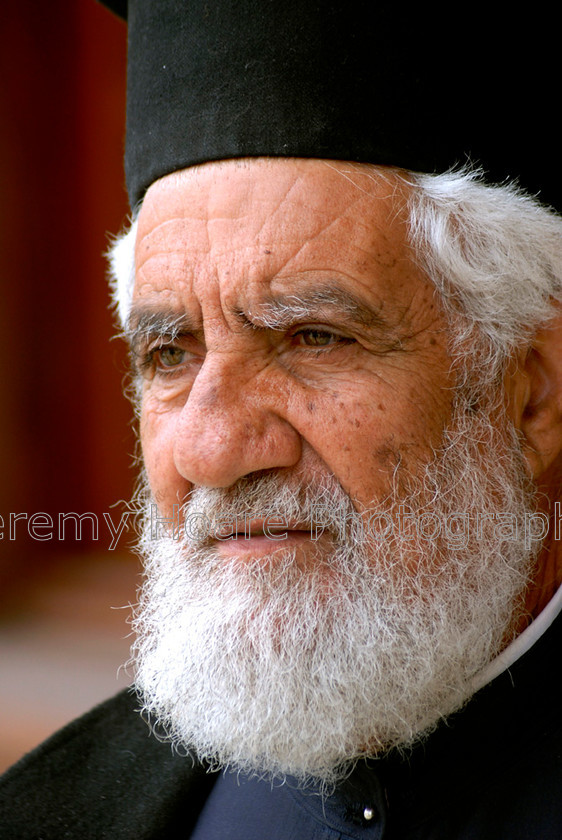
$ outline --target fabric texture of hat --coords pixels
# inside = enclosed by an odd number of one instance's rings
[[[512,9],[507,20],[473,6],[435,11],[425,4],[406,9],[402,4],[372,0],[135,0],[128,0],[129,54],[126,159],[126,176],[132,206],[136,205],[151,182],[168,173],[204,161],[258,155],[313,157],[368,162],[434,173],[469,162],[482,167],[490,181],[515,180],[540,199],[562,211],[562,182],[557,161],[560,141],[556,132],[560,75],[553,30],[555,22],[543,16],[518,15]],[[125,0],[113,0],[113,10],[124,14]]]

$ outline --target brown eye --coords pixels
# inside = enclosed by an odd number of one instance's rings
[[[170,346],[161,348],[157,351],[159,360],[162,366],[168,368],[180,365],[185,359],[185,350],[176,347]]]
[[[336,341],[338,337],[331,333],[320,330],[309,329],[298,334],[303,344],[312,347],[322,347],[330,345]]]

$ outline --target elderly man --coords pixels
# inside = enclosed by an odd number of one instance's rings
[[[116,302],[132,348],[144,463],[142,551],[148,571],[136,613],[136,689],[103,705],[53,738],[7,774],[2,793],[7,837],[218,838],[555,838],[562,833],[562,748],[559,680],[554,667],[560,635],[562,420],[562,220],[514,185],[490,183],[502,175],[490,144],[460,147],[455,136],[404,141],[404,119],[376,128],[366,144],[363,117],[351,113],[358,94],[340,81],[348,63],[365,89],[367,63],[379,73],[390,55],[360,65],[362,17],[373,13],[359,2],[353,18],[329,2],[311,30],[301,20],[316,14],[316,4],[291,4],[280,13],[264,4],[238,3],[236,25],[195,1],[186,8],[172,0],[165,7],[139,1],[129,14],[131,78],[127,177],[137,220],[113,250]],[[332,85],[306,121],[316,77],[301,75],[306,94],[278,79],[281,59],[309,68],[311,49]],[[462,149],[483,162],[483,176],[465,169],[438,174]],[[268,118],[250,112],[256,79],[276,78],[263,106]],[[527,188],[542,189],[541,169],[518,171]],[[336,70],[328,68],[326,49],[338,43]],[[402,90],[415,85],[399,59]]]

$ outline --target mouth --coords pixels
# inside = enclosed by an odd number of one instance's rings
[[[221,534],[216,533],[213,541],[214,547],[224,554],[271,553],[280,549],[301,545],[312,542],[310,525],[306,523],[289,522],[279,517],[272,517],[248,519],[241,523],[233,524],[231,528],[225,527]]]

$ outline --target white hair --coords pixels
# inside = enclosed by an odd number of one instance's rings
[[[472,364],[486,371],[489,381],[501,372],[504,364],[516,348],[526,344],[538,327],[555,315],[555,301],[562,301],[562,217],[512,185],[486,185],[478,172],[463,170],[437,175],[406,173],[402,176],[409,186],[410,240],[418,263],[435,284],[454,329],[454,345],[462,357],[462,349],[479,342],[480,364],[472,356]],[[135,220],[128,230],[115,239],[109,253],[112,296],[121,324],[126,326],[131,304],[134,279],[134,253],[137,225]]]
[[[275,471],[245,476],[229,488],[194,487],[183,509],[184,521],[234,522],[243,510],[250,519],[270,514],[327,529],[332,538],[303,559],[295,550],[272,543],[272,553],[237,562],[217,551],[205,533],[155,537],[152,524],[153,498],[148,505],[140,549],[147,572],[133,626],[137,636],[132,650],[141,702],[158,738],[169,740],[182,754],[191,748],[214,768],[227,767],[283,779],[287,773],[305,786],[313,778],[329,791],[359,757],[414,743],[469,699],[475,677],[515,635],[524,607],[522,596],[540,542],[528,548],[523,528],[506,537],[499,529],[466,527],[462,544],[443,535],[427,538],[417,529],[372,534],[360,522],[397,521],[404,508],[420,523],[428,511],[441,524],[462,513],[474,524],[480,515],[492,522],[500,516],[521,524],[536,508],[515,432],[497,425],[485,412],[474,412],[460,393],[452,421],[443,438],[443,447],[428,464],[397,474],[386,499],[371,504],[364,521],[335,477],[326,470],[316,470],[312,479]]]
[[[125,328],[127,324],[131,308],[135,274],[135,247],[138,225],[138,214],[128,228],[114,238],[107,253],[109,264],[109,278],[112,301],[121,326]]]
[[[483,183],[478,172],[461,171],[437,175],[414,174],[410,201],[410,237],[418,262],[435,284],[446,312],[454,324],[454,341],[461,356],[471,354],[475,344],[480,348],[480,362],[472,355],[470,365],[485,374],[488,381],[498,376],[514,351],[528,343],[540,325],[549,321],[556,314],[556,301],[562,301],[562,217],[513,185],[490,186]]]

